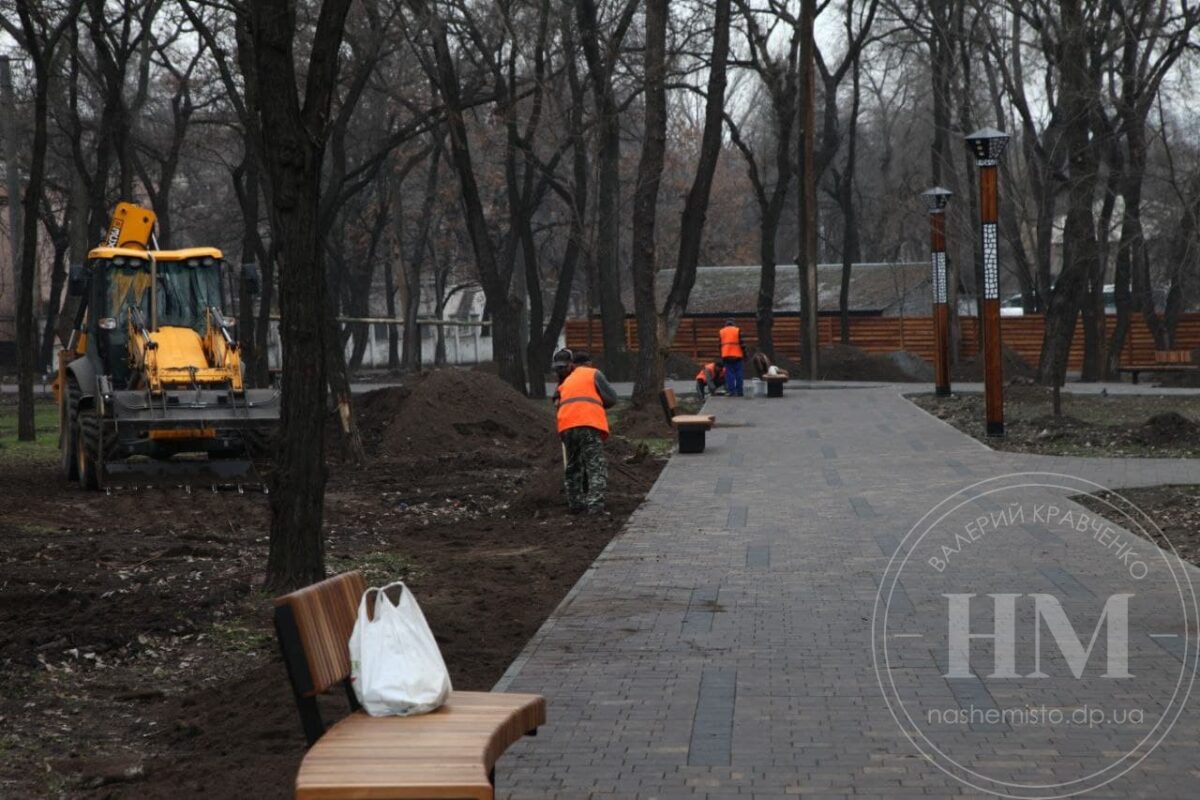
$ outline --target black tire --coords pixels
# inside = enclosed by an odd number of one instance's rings
[[[103,488],[100,439],[100,419],[94,411],[86,410],[78,413],[79,422],[77,438],[78,468],[78,478],[81,486],[88,490],[98,490]]]
[[[64,402],[60,417],[60,426],[61,472],[66,481],[75,481],[79,479],[78,436],[78,423],[77,416],[79,399],[82,393],[74,378],[68,380]]]

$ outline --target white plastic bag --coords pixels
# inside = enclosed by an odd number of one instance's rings
[[[401,581],[379,588],[367,588],[360,600],[357,620],[349,641],[352,685],[359,703],[370,716],[409,715],[427,713],[441,707],[451,692],[451,681],[437,644],[413,595]],[[394,605],[386,594],[387,589],[400,586],[400,600]],[[376,596],[373,620],[368,614],[368,598],[374,592]]]

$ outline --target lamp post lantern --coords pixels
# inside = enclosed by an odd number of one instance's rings
[[[935,390],[937,395],[946,396],[951,393],[950,379],[949,324],[945,230],[945,208],[953,193],[943,187],[935,187],[922,193],[929,213],[931,240],[933,318],[935,355]]]
[[[999,294],[998,251],[998,165],[1009,139],[1007,134],[992,128],[983,128],[967,136],[966,141],[975,158],[979,172],[980,200],[980,214],[983,261],[983,283],[982,290],[985,399],[987,436],[1004,436],[1004,425]]]

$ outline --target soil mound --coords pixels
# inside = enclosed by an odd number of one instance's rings
[[[1030,383],[1036,380],[1037,374],[1036,368],[1028,363],[1019,353],[1008,347],[1002,347],[1002,363],[1003,375],[1006,382]],[[952,380],[958,382],[980,382],[984,380],[983,373],[983,358],[981,354],[967,359],[960,360],[959,364],[952,369]]]
[[[1200,432],[1200,425],[1180,413],[1169,411],[1151,416],[1134,434],[1134,438],[1142,444],[1157,446],[1168,445],[1185,441],[1194,441]]]
[[[553,421],[549,407],[540,409],[509,385],[490,373],[474,370],[442,369],[415,376],[403,386],[380,389],[364,394],[357,402],[358,421],[368,450],[381,457],[415,458],[447,453],[498,452],[507,454],[537,451],[545,446],[547,432],[552,430]]]
[[[821,349],[820,358],[821,378],[825,380],[875,381],[886,382],[912,382],[928,380],[924,370],[914,370],[912,365],[916,362],[925,363],[917,355],[905,352],[874,355],[852,345],[835,344]]]

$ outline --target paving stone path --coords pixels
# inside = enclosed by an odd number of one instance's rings
[[[503,797],[711,798],[985,796],[936,767],[905,737],[885,702],[872,657],[872,620],[878,588],[894,552],[916,521],[948,495],[993,475],[1024,471],[1063,472],[1113,487],[1200,482],[1200,461],[1054,458],[994,452],[913,406],[893,386],[790,390],[782,400],[715,398],[705,409],[719,418],[704,455],[673,456],[647,500],[511,666],[498,688],[542,692],[549,701],[549,722],[536,738],[526,739],[501,760],[496,781]],[[1066,781],[1117,758],[1120,743],[1099,730],[1095,738],[1047,739],[1045,731],[975,722],[958,735],[944,727],[930,735],[963,764],[1028,783]],[[1035,560],[1046,590],[1081,606],[1115,590],[1103,551],[1088,536],[1062,536],[1028,524],[966,567],[982,593],[1003,591],[1003,577]],[[1200,714],[1189,706],[1161,745],[1131,771],[1087,796],[1179,798],[1200,796]],[[918,634],[898,633],[891,646],[903,689],[936,705],[991,707],[1021,701],[983,669],[966,680],[946,680],[946,648],[938,643],[916,646]],[[1153,610],[1130,614],[1132,670],[1142,676],[1139,687],[1164,685],[1185,654]],[[945,614],[936,574],[911,568],[892,594],[890,630],[902,631],[921,614]],[[1103,682],[1060,683],[1068,704],[1106,700]],[[1063,493],[1039,487],[1029,496],[1073,508]]]

